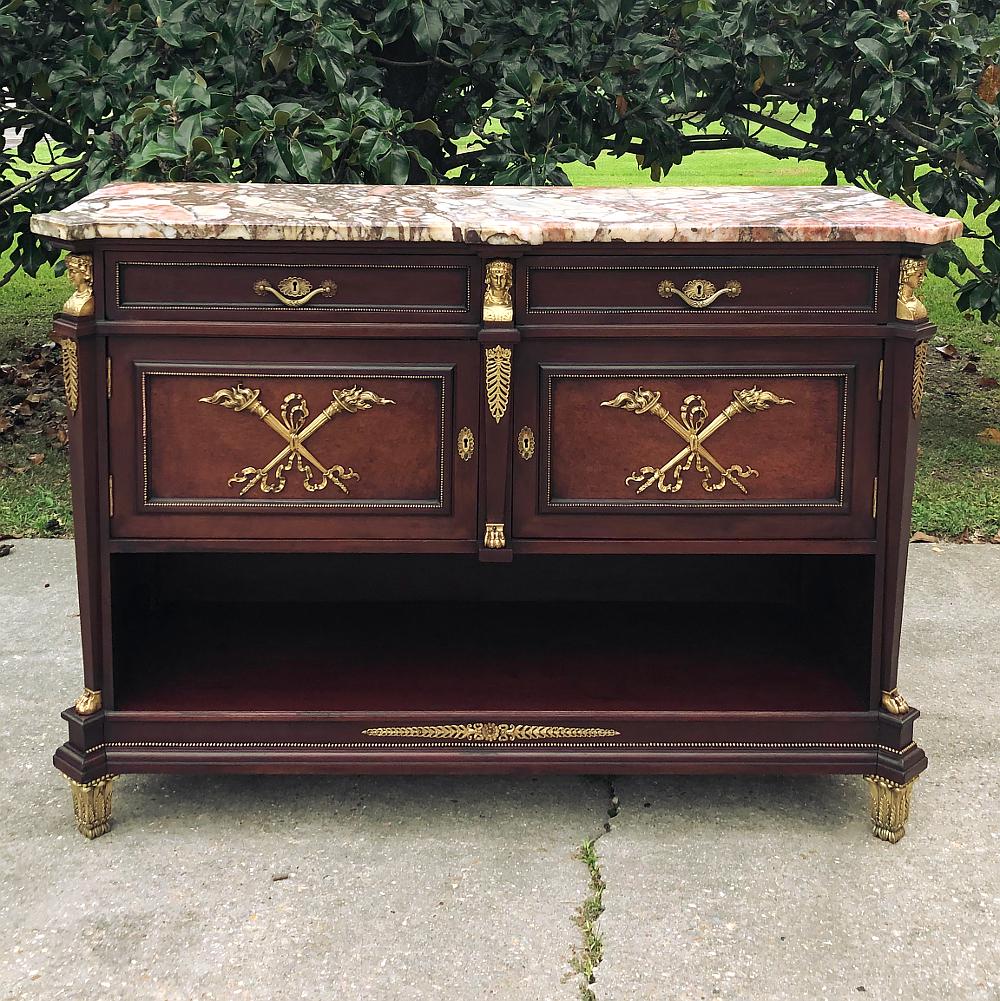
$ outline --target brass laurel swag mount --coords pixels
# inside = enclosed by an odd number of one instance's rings
[[[911,408],[914,419],[919,418],[922,407],[922,401],[925,389],[929,341],[918,341],[914,348],[913,383]]]
[[[920,258],[905,258],[901,258],[896,315],[899,320],[917,321],[927,318],[928,314],[926,307],[918,295],[918,291],[925,278],[927,270],[927,260]]]
[[[307,401],[300,393],[287,394],[281,406],[280,419],[259,401],[261,390],[238,386],[219,390],[211,396],[202,398],[199,402],[220,406],[238,413],[246,412],[256,416],[284,440],[285,446],[263,467],[248,466],[235,473],[228,481],[229,486],[241,485],[240,497],[256,486],[264,493],[279,494],[286,486],[286,475],[294,466],[303,477],[303,485],[308,492],[320,491],[331,483],[345,494],[349,493],[345,480],[360,479],[358,472],[340,465],[326,466],[305,447],[306,440],[338,414],[351,414],[370,409],[374,406],[394,405],[394,401],[380,397],[375,393],[355,386],[348,390],[331,390],[332,401],[310,422]]]
[[[80,317],[86,317],[94,315],[93,272],[93,262],[91,256],[79,254],[68,254],[66,258],[66,273],[73,285],[75,290],[62,306],[62,313],[69,316]]]
[[[511,291],[513,280],[513,263],[507,260],[493,259],[486,266],[484,280],[483,321],[489,323],[513,323],[514,318]]]
[[[641,494],[654,484],[663,493],[676,493],[683,487],[683,474],[693,467],[702,477],[702,487],[707,492],[718,491],[731,484],[744,494],[749,493],[741,480],[760,475],[755,468],[737,465],[723,466],[704,446],[704,442],[720,428],[738,415],[756,413],[769,409],[772,405],[785,406],[795,402],[756,387],[733,391],[733,402],[706,425],[709,416],[705,400],[699,395],[688,395],[681,404],[679,421],[659,402],[662,393],[641,388],[624,392],[611,400],[603,402],[599,406],[617,408],[640,415],[650,413],[660,419],[687,444],[661,467],[645,466],[625,479],[626,485],[639,484],[636,493]]]
[[[79,401],[79,373],[78,350],[76,340],[69,338],[64,338],[59,340],[63,378],[67,404],[72,414],[77,412]]]

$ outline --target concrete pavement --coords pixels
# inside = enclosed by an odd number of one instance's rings
[[[16,541],[0,571],[0,1000],[346,999],[352,1001],[437,998],[571,1001],[590,989],[599,1001],[830,999],[1000,1000],[1000,753],[994,736],[1000,710],[1000,547],[912,546],[901,676],[906,697],[926,711],[917,732],[932,764],[916,786],[908,836],[895,847],[870,838],[862,780],[841,778],[630,777],[607,782],[594,778],[355,778],[126,776],[115,783],[115,829],[93,843],[74,833],[67,785],[50,765],[51,750],[66,737],[59,713],[79,693],[80,673],[72,544],[64,541]],[[580,844],[596,836],[605,911],[596,925],[604,954],[589,988],[571,968],[583,941],[575,916],[590,891],[588,868],[576,857]],[[611,790],[617,794],[620,811],[603,834]]]

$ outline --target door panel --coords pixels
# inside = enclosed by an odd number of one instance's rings
[[[602,538],[871,537],[875,529],[872,509],[878,421],[877,384],[880,344],[873,341],[805,344],[762,342],[742,346],[736,360],[730,344],[673,341],[665,344],[526,343],[519,352],[516,391],[517,425],[538,430],[535,455],[515,463],[515,534],[524,537]]]
[[[268,538],[472,538],[475,519],[475,472],[470,463],[454,462],[456,422],[474,428],[478,404],[476,389],[478,353],[474,344],[240,342],[157,338],[154,342],[135,339],[112,344],[111,461],[115,499],[112,527],[114,535]]]

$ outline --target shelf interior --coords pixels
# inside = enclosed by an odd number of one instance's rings
[[[867,556],[616,557],[520,557],[509,567],[458,557],[129,554],[114,557],[113,584],[121,593],[114,625],[115,709],[150,711],[327,711],[517,713],[556,711],[856,711],[868,709],[870,668],[872,560]]]

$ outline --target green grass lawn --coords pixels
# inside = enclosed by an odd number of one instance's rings
[[[986,326],[956,310],[952,285],[944,279],[928,276],[922,294],[940,334],[939,343],[954,345],[961,357],[951,362],[932,349],[923,412],[913,518],[913,530],[946,537],[991,539],[1000,532],[1000,445],[984,442],[976,436],[987,427],[1000,427],[1000,390],[980,387],[980,380],[991,377],[1000,381],[1000,328]],[[0,434],[0,535],[56,535],[68,533],[71,523],[65,451],[42,441],[12,444],[9,434]],[[697,152],[671,171],[664,185],[772,184],[777,185],[819,184],[825,170],[816,164],[772,159],[755,151]],[[48,338],[51,316],[70,293],[69,282],[46,271],[33,280],[20,275],[0,291],[0,363],[17,356],[26,346]],[[595,168],[572,164],[567,170],[574,185],[649,185],[648,177],[637,170],[634,158],[601,157]],[[35,465],[26,458],[44,452],[45,460]],[[0,410],[4,402],[4,385],[0,383]],[[962,371],[973,364],[976,372]]]

